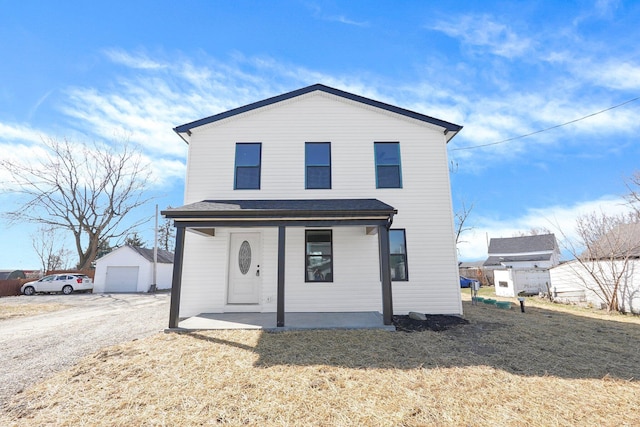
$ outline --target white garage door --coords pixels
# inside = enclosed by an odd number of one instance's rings
[[[139,266],[134,266],[120,267],[108,266],[105,285],[105,292],[137,292],[138,276]]]

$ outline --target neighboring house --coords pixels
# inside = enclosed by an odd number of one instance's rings
[[[203,313],[245,312],[273,312],[277,326],[285,326],[285,312],[381,312],[386,325],[392,323],[392,313],[405,314],[411,311],[439,314],[462,314],[460,297],[446,143],[458,133],[462,126],[318,84],[176,127],[175,131],[189,146],[184,206],[161,212],[176,225],[176,254],[169,327],[177,327],[179,319]]]
[[[488,258],[484,263],[484,267],[489,270],[493,270],[494,282],[497,296],[514,297],[520,293],[531,294],[536,294],[540,292],[546,292],[550,281],[549,268],[559,264],[560,251],[554,234],[515,237],[509,238],[492,238],[489,245]]]
[[[567,303],[578,303],[587,302],[598,308],[606,308],[606,301],[615,298],[621,311],[627,312],[640,313],[640,223],[620,225],[597,241],[592,247],[581,254],[579,258],[559,265],[550,270],[551,289],[554,300]]]
[[[158,248],[157,254],[156,273],[156,280],[154,284],[154,250],[126,245],[116,249],[96,260],[96,266],[94,280],[94,293],[109,292],[148,292],[154,290],[152,285],[159,290],[171,288],[171,284],[173,269],[173,253]]]

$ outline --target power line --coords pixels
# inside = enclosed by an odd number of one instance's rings
[[[603,113],[636,101],[640,100],[640,96],[621,103],[597,112],[560,124],[526,134],[505,139],[500,141],[484,144],[472,146],[453,148],[449,151],[455,151],[473,149],[496,145],[520,139],[544,132],[561,127],[584,120]]]

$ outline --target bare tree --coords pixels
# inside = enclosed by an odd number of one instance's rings
[[[461,239],[462,234],[473,229],[473,227],[468,227],[467,221],[474,207],[474,204],[471,204],[468,208],[464,202],[464,200],[459,210],[454,213],[455,225],[456,241],[456,245],[463,243],[467,243]]]
[[[32,164],[11,160],[0,160],[0,166],[8,171],[13,179],[14,191],[25,197],[16,210],[4,213],[11,223],[27,221],[70,231],[73,235],[78,258],[78,269],[89,269],[96,256],[100,241],[123,237],[132,229],[146,222],[149,217],[125,226],[123,219],[132,211],[150,200],[144,197],[144,190],[151,171],[142,163],[140,153],[129,146],[126,141],[109,146],[97,144],[73,144],[66,140],[60,141],[51,139],[43,142],[46,154]]]
[[[36,233],[31,236],[32,245],[41,263],[42,274],[46,274],[48,271],[66,269],[69,257],[71,252],[63,247],[58,247],[56,243],[60,242],[59,234],[55,228],[50,226],[43,226],[38,229]]]
[[[513,237],[539,236],[540,235],[553,234],[548,228],[544,227],[532,227],[532,228],[525,232],[518,232],[514,233]]]
[[[576,241],[573,242],[564,235],[564,244],[567,249],[575,258],[575,265],[573,269],[575,276],[583,286],[597,296],[604,304],[608,311],[623,311],[625,307],[624,291],[630,279],[630,269],[632,260],[637,259],[640,254],[640,217],[635,211],[627,214],[609,215],[602,213],[593,213],[581,216],[576,221]]]
[[[629,188],[629,194],[627,195],[627,199],[630,205],[635,211],[640,216],[640,170],[634,173],[628,180],[627,185],[628,190]]]

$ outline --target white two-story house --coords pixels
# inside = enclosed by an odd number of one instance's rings
[[[434,314],[462,314],[446,144],[460,131],[461,126],[333,88],[317,84],[176,127],[175,131],[189,146],[184,206],[163,211],[164,216],[173,219],[177,231],[169,328],[176,328],[181,318],[204,313],[254,312],[274,313],[278,326],[285,326],[287,312],[381,312],[385,324],[392,324],[392,315],[415,311]]]

